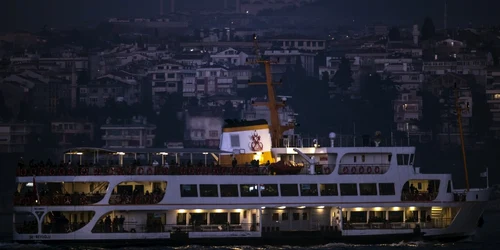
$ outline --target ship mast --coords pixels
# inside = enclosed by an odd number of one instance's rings
[[[463,130],[462,123],[462,110],[468,110],[469,108],[468,104],[464,109],[460,106],[459,99],[459,92],[458,88],[455,87],[455,103],[457,115],[459,129],[461,146],[463,161],[464,170],[465,176],[466,188],[467,192],[470,190],[468,173],[466,157],[466,152],[465,150]]]
[[[294,124],[281,125],[278,109],[285,107],[285,102],[277,102],[275,93],[274,89],[274,85],[281,84],[281,82],[273,82],[271,70],[271,64],[276,62],[263,58],[260,52],[259,45],[257,39],[257,37],[254,33],[253,37],[253,41],[255,50],[257,56],[256,63],[265,65],[265,74],[266,80],[265,82],[257,83],[249,82],[249,85],[267,85],[267,102],[254,102],[253,105],[258,106],[267,106],[269,110],[271,123],[270,126],[270,130],[272,142],[272,147],[279,147],[284,132],[290,129],[294,129]]]

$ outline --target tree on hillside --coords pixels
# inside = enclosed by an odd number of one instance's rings
[[[370,73],[362,77],[361,84],[361,92],[362,98],[365,102],[363,108],[365,116],[362,117],[365,119],[364,124],[370,124],[370,129],[377,131],[382,131],[382,133],[386,135],[390,133],[393,127],[394,113],[393,100],[395,100],[399,94],[398,89],[398,85],[389,77],[383,77],[375,73]]]
[[[484,89],[476,84],[472,89],[472,104],[473,102],[472,109],[472,125],[474,132],[481,136],[485,136],[489,134],[489,130],[492,123],[492,115],[489,106],[487,102],[487,97],[485,93]]]
[[[389,40],[392,41],[399,41],[401,40],[401,36],[400,31],[398,27],[392,27],[389,32],[388,35]]]
[[[328,82],[321,81],[314,77],[307,76],[306,73],[301,64],[297,63],[292,69],[287,70],[283,78],[283,89],[287,89],[288,85],[292,86],[286,93],[280,92],[280,94],[291,95],[292,97],[287,103],[299,116],[297,117],[298,121],[301,125],[297,130],[308,132],[314,131],[318,133],[322,133],[321,130],[326,130],[327,124],[330,123],[329,118],[330,112],[326,112],[322,109],[329,107]]]
[[[339,67],[332,80],[336,88],[338,88],[340,91],[341,96],[343,96],[346,91],[348,91],[354,81],[352,76],[353,74],[349,60],[347,58],[343,57],[341,60]]]
[[[158,115],[153,123],[157,126],[156,132],[155,143],[156,146],[161,147],[168,141],[178,141],[183,140],[184,136],[184,126],[183,121],[177,118],[177,113],[182,110],[182,97],[178,94],[170,94],[166,99],[160,110]]]
[[[435,35],[435,27],[433,21],[430,17],[426,17],[424,21],[424,23],[421,30],[421,40],[424,41],[428,40],[434,37]]]
[[[5,101],[5,99],[2,91],[0,89],[0,121],[4,121],[5,122],[9,121],[12,117],[12,113]]]
[[[418,95],[422,97],[423,108],[422,106],[422,119],[416,122],[416,124],[420,130],[425,131],[429,131],[433,133],[434,136],[437,132],[438,126],[441,122],[441,108],[440,110],[441,105],[438,97],[434,95],[428,91],[421,91]]]

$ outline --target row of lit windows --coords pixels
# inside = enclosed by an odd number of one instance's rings
[[[306,196],[338,196],[340,192],[340,196],[356,196],[360,195],[364,196],[383,195],[395,195],[395,188],[394,183],[365,183],[359,184],[353,183],[345,183],[341,184],[319,184],[319,189],[317,184],[238,184],[223,184],[219,185],[215,184],[180,184],[181,197],[268,197],[283,196],[283,197]]]

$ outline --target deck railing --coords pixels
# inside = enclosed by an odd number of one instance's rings
[[[343,230],[353,230],[376,229],[414,229],[418,224],[421,229],[445,228],[451,224],[452,220],[451,218],[444,218],[442,219],[433,219],[429,222],[382,222],[360,223],[350,223],[348,222],[343,224]]]
[[[152,233],[165,232],[176,233],[199,232],[219,232],[242,231],[259,231],[259,224],[253,223],[229,224],[221,224],[199,225],[186,225],[166,224],[156,223],[152,222],[147,224],[131,223],[125,223],[116,225],[110,224],[100,223],[94,226],[92,230],[93,233]]]
[[[270,166],[263,166],[257,167],[249,166],[225,167],[221,166],[215,167],[210,167],[204,166],[198,167],[194,166],[190,167],[183,167],[173,166],[167,167],[155,166],[141,166],[135,167],[129,166],[119,167],[121,166],[91,167],[74,167],[70,166],[66,167],[57,167],[49,168],[45,167],[33,168],[17,168],[17,176],[85,176],[90,175],[94,176],[123,175],[286,175],[309,174],[309,166],[291,166],[284,168],[274,168]],[[330,165],[316,165],[315,170],[315,174],[331,174],[335,169],[335,164]]]
[[[35,195],[23,196],[14,196],[13,204],[16,206],[75,206],[88,205],[96,203],[100,201],[104,198],[104,194],[94,195],[87,195],[75,194],[73,195],[43,195],[39,197],[35,197]]]

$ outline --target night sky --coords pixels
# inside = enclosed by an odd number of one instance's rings
[[[0,4],[0,30],[40,30],[44,24],[58,28],[63,28],[74,25],[94,24],[109,17],[153,17],[159,13],[159,0],[2,0]],[[329,22],[342,25],[352,18],[359,24],[367,24],[378,22],[406,25],[416,23],[421,24],[426,15],[432,16],[438,28],[442,27],[444,0],[323,0],[324,8],[319,8],[321,13],[304,13],[304,15],[319,16],[329,18]],[[500,7],[500,1],[494,0],[449,0],[449,26],[466,26],[470,21],[474,25],[483,24],[500,23],[500,16],[495,13]],[[224,0],[178,0],[176,5],[179,10],[196,7],[206,9],[222,8]],[[169,0],[165,0],[165,12],[168,12]]]

